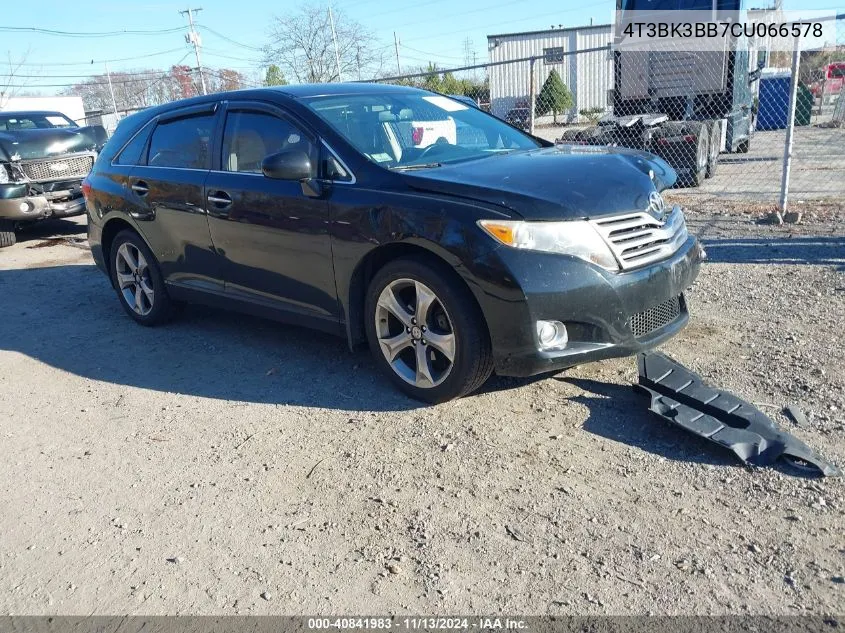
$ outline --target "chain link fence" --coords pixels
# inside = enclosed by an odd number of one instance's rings
[[[722,51],[615,51],[609,32],[603,43],[579,49],[547,48],[539,55],[497,60],[484,64],[387,78],[376,81],[413,85],[460,98],[546,140],[574,144],[620,146],[647,150],[664,158],[679,174],[678,187],[688,194],[767,204],[785,211],[790,200],[840,200],[845,192],[845,67],[845,19],[836,19],[836,40],[822,49],[794,52],[768,49],[763,45],[732,46]]]

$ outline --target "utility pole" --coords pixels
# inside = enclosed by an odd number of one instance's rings
[[[202,10],[200,6],[199,8],[190,8],[178,12],[183,15],[187,14],[189,25],[189,31],[185,38],[187,43],[192,44],[194,47],[198,71],[203,95],[207,94],[207,91],[200,56],[201,38],[194,28],[193,14]]]
[[[340,66],[339,53],[338,48],[331,4],[329,4],[328,11],[330,22],[333,43],[335,52],[336,62],[336,70],[338,77],[338,81],[342,81],[342,75]]]
[[[360,47],[356,45],[356,57],[357,77],[358,81],[361,81],[361,68],[360,51]]]
[[[394,39],[395,51],[397,67],[398,74],[401,74],[401,69],[399,53],[399,41],[396,32],[394,32]]]
[[[473,53],[472,40],[469,36],[463,40],[464,50],[464,61],[465,65],[472,65],[473,61]]]
[[[105,62],[105,68],[107,76],[110,94],[113,106],[113,113],[117,119],[117,109],[115,97],[113,87],[107,62]]]

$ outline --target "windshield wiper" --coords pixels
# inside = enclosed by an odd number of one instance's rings
[[[393,167],[390,169],[397,171],[407,171],[411,170],[432,168],[437,167],[441,167],[443,163],[424,163],[426,164],[402,165]]]

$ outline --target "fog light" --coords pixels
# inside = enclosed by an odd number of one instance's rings
[[[21,202],[19,206],[21,212],[25,213],[29,213],[32,209],[32,208],[29,202]]]
[[[568,342],[568,337],[567,330],[564,324],[558,321],[536,321],[537,332],[540,349],[544,351],[560,350],[565,348]]]

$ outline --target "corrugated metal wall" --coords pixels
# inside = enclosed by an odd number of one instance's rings
[[[579,110],[596,107],[607,108],[607,92],[612,87],[613,77],[612,62],[606,51],[595,52],[564,56],[562,62],[548,63],[540,58],[535,64],[535,89],[538,94],[550,71],[555,69],[572,92],[575,104],[569,114],[569,120],[575,120]],[[607,47],[612,40],[612,28],[609,24],[538,32],[488,36],[488,50],[490,63],[543,55],[544,49],[562,47],[565,53],[599,47]],[[498,116],[504,116],[508,110],[523,101],[528,102],[530,87],[529,81],[530,63],[526,61],[491,67],[489,71],[491,96],[491,111]]]

